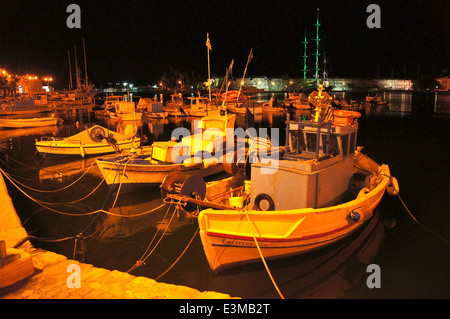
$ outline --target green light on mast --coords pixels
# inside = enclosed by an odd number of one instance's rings
[[[319,85],[319,44],[320,40],[319,35],[319,25],[320,27],[319,18],[319,8],[317,8],[317,20],[315,25],[313,26],[316,26],[316,37],[317,38],[313,39],[316,43],[316,53],[314,54],[316,58],[315,71],[316,84]]]
[[[307,43],[308,45],[307,38],[307,32],[305,29],[305,39],[303,43],[304,45],[304,52],[303,59],[304,63],[303,70],[303,77],[304,81],[306,79],[307,71],[308,71],[307,68]]]

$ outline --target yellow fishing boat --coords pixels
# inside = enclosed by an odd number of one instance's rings
[[[207,116],[196,122],[198,127],[194,129],[194,134],[184,136],[180,141],[156,141],[144,154],[139,150],[133,153],[102,158],[97,159],[97,164],[109,187],[116,188],[121,184],[121,190],[134,190],[161,184],[169,173],[175,171],[198,175],[204,177],[213,175],[224,171],[223,160],[218,156],[203,157],[203,152],[210,154],[227,153],[230,146],[232,151],[234,146],[233,131],[236,117],[234,114]],[[232,143],[228,146],[226,141],[231,139]]]
[[[371,218],[374,210],[382,198],[385,190],[392,194],[398,193],[398,183],[391,175],[388,165],[379,165],[356,149],[356,140],[359,112],[339,111],[329,114],[327,121],[316,117],[317,121],[286,121],[286,144],[282,149],[282,156],[277,158],[263,154],[267,152],[252,153],[249,149],[249,159],[253,158],[253,162],[246,172],[247,180],[235,177],[209,183],[204,186],[197,179],[193,185],[186,187],[192,193],[170,194],[167,196],[190,204],[199,212],[198,219],[202,244],[211,269],[217,272],[225,268],[266,259],[280,258],[314,250],[333,243],[349,235]]]
[[[117,152],[119,153],[123,150],[125,150],[138,147],[140,143],[140,138],[135,136],[136,134],[136,126],[128,125],[125,129],[125,133],[121,134],[107,129],[98,125],[92,127],[70,137],[42,137],[40,141],[36,140],[35,144],[38,151],[43,154],[78,156],[84,157],[87,156],[98,155]]]

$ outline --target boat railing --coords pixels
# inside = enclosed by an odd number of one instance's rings
[[[64,137],[60,137],[48,136],[42,136],[41,139],[41,141],[60,141],[64,140]]]

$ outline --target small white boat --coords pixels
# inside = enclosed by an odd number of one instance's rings
[[[38,151],[43,154],[81,156],[81,157],[118,152],[129,149],[138,147],[140,143],[140,138],[135,136],[136,134],[136,126],[132,125],[127,125],[124,135],[110,130],[98,125],[94,126],[70,137],[63,137],[59,138],[55,137],[42,137],[40,141],[36,140],[35,144]]]
[[[165,106],[163,106],[163,110],[170,116],[178,118],[179,117],[186,117],[187,115],[184,110],[184,109],[188,106],[184,104],[182,94],[180,93],[175,93],[171,95],[171,100],[167,102]]]
[[[145,119],[153,118],[157,119],[166,118],[168,113],[163,110],[163,104],[150,98],[140,98],[140,99],[136,107],[138,111],[138,112],[142,112],[142,118]]]
[[[289,93],[288,92],[288,97],[283,100],[283,105],[286,107],[293,107],[296,109],[310,109],[311,107],[309,103],[308,99],[304,93],[300,93],[293,92]]]
[[[197,96],[199,97],[191,97],[187,98],[190,100],[190,107],[184,110],[188,115],[192,117],[196,117],[215,116],[220,114],[220,110],[218,106],[214,104],[210,103],[209,99],[208,98]]]
[[[108,110],[107,112],[111,119],[114,119],[124,121],[136,121],[141,120],[143,113],[136,110],[136,107],[134,102],[126,101],[120,101],[115,104],[115,108],[112,110]]]
[[[261,156],[251,164],[251,169],[245,173],[251,179],[237,184],[238,176],[208,183],[205,192],[196,191],[205,187],[190,188],[191,194],[196,194],[195,198],[186,192],[181,195],[169,194],[168,197],[193,204],[205,208],[199,212],[198,219],[202,244],[211,269],[217,272],[229,267],[262,260],[281,258],[317,249],[341,240],[359,228],[371,218],[374,210],[382,198],[385,191],[393,195],[398,193],[398,182],[391,176],[388,165],[379,165],[356,149],[357,118],[360,113],[339,110],[332,121],[287,121],[287,137],[283,156],[279,159]],[[198,194],[205,194],[203,198],[198,199]]]
[[[224,167],[219,159],[215,157],[204,158],[202,152],[206,151],[211,154],[220,151],[227,152],[228,145],[224,146],[228,134],[233,135],[233,130],[228,130],[234,128],[236,115],[208,116],[199,120],[199,133],[183,137],[180,142],[168,141],[154,142],[151,148],[143,153],[139,151],[125,155],[113,156],[97,159],[97,164],[109,187],[114,188],[121,185],[121,190],[130,191],[161,184],[169,173],[176,171],[198,175],[204,177],[216,174],[224,171]],[[232,135],[230,140],[234,141]]]
[[[19,128],[40,127],[57,125],[60,119],[54,116],[49,117],[31,118],[0,118],[0,128]]]

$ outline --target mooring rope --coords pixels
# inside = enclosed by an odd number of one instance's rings
[[[196,231],[194,234],[187,245],[183,251],[179,256],[166,271],[165,270],[162,274],[155,278],[155,280],[159,280],[162,277],[169,271],[173,268],[182,257],[184,254],[188,249],[192,243],[194,239],[198,233],[199,232],[199,228],[198,227]]]
[[[450,244],[450,240],[447,239],[438,234],[431,229],[422,224],[421,222],[416,219],[416,218],[409,209],[401,197],[399,193],[398,192],[397,196],[403,205],[405,209],[414,221],[423,228],[441,240],[448,244]]]
[[[75,184],[84,177],[87,173],[92,167],[93,165],[97,165],[96,164],[95,160],[83,173],[80,177],[70,184],[66,186],[59,189],[53,190],[42,190],[30,187],[14,179],[17,184],[21,185],[21,186],[36,192],[47,193],[52,193],[61,191],[69,188]],[[0,171],[5,175],[9,174],[4,171],[4,170],[0,168]]]
[[[262,261],[269,276],[275,288],[279,295],[282,299],[285,299],[278,286],[275,281],[267,264],[261,250],[257,240],[255,234],[252,229],[252,235],[256,246]],[[251,222],[247,211],[245,210],[244,212],[250,225],[253,226],[250,228],[253,228],[254,227],[257,232],[256,226]]]
[[[147,247],[145,251],[139,260],[135,261],[137,262],[126,272],[128,273],[140,266],[145,265],[145,261],[149,258],[158,246],[168,229],[176,212],[175,208],[174,211],[170,219],[165,228],[158,241],[153,248],[147,255],[147,253],[152,245],[158,234],[158,228],[156,231],[151,241]],[[165,220],[172,205],[172,203],[171,203],[168,208],[162,220],[162,221]]]

